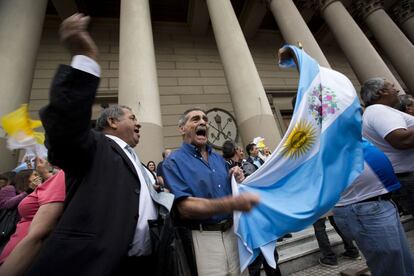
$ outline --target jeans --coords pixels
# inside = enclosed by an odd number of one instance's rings
[[[389,200],[379,200],[352,204],[342,207],[335,207],[333,211],[335,220],[342,233],[350,239],[354,240],[365,257],[369,268],[373,276],[386,275],[395,275],[397,276],[414,275],[414,259],[409,247],[407,239],[398,214],[397,208],[393,201]]]
[[[313,225],[318,245],[322,254],[323,258],[331,261],[336,262],[337,260],[336,254],[332,251],[329,239],[326,232],[326,227],[325,223],[326,219],[325,217],[317,220]],[[329,221],[343,241],[345,250],[350,255],[356,256],[359,254],[357,249],[353,243],[352,240],[345,237],[337,226],[332,216],[329,216]]]

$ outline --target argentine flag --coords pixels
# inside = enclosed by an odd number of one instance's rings
[[[245,269],[261,251],[270,265],[275,267],[273,253],[277,239],[287,233],[300,231],[313,223],[332,208],[339,199],[342,191],[362,172],[364,163],[361,140],[361,108],[354,88],[349,79],[339,72],[319,66],[317,62],[303,51],[293,46],[284,46],[291,50],[296,58],[300,75],[297,99],[292,120],[284,137],[269,159],[253,174],[246,178],[244,182],[238,185],[233,178],[233,194],[248,192],[259,194],[261,202],[249,213],[234,212],[235,230],[238,237],[241,271]],[[280,61],[281,67],[294,66],[293,59]]]

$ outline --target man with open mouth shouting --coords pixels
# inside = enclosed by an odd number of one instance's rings
[[[232,227],[233,223],[232,214],[233,210],[248,211],[258,203],[259,199],[256,195],[246,194],[232,197],[230,177],[233,173],[238,182],[242,181],[244,177],[242,170],[237,166],[229,170],[225,160],[219,155],[213,152],[211,148],[207,143],[208,127],[208,118],[203,110],[195,108],[186,111],[180,118],[178,123],[179,129],[183,137],[183,143],[181,147],[170,155],[163,165],[163,169],[167,186],[175,196],[175,202],[182,224],[191,230],[198,275],[240,275],[240,269],[237,245],[237,240]]]

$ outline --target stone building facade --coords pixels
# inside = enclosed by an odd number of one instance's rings
[[[102,75],[92,119],[96,118],[103,106],[119,102],[133,107],[143,127],[141,139],[137,149],[143,161],[160,161],[163,148],[178,148],[182,142],[177,127],[178,116],[188,108],[197,107],[205,109],[220,108],[231,113],[236,119],[239,132],[238,143],[246,144],[257,136],[263,136],[270,147],[275,147],[282,137],[289,115],[292,111],[290,100],[296,91],[298,79],[296,70],[279,69],[277,65],[277,51],[284,43],[299,44],[323,66],[330,67],[347,75],[358,90],[361,82],[369,77],[382,76],[394,81],[401,89],[409,92],[414,90],[414,62],[413,34],[414,30],[413,1],[341,1],[245,0],[241,1],[219,0],[161,0],[51,1],[43,0],[33,1],[0,1],[0,95],[0,115],[10,112],[23,103],[29,103],[31,118],[38,118],[38,110],[47,103],[50,84],[58,63],[70,63],[70,56],[59,43],[58,32],[61,19],[82,8],[82,3],[89,2],[88,9],[93,17],[90,30],[100,50],[99,60]],[[167,10],[162,14],[155,8],[162,9],[151,2],[164,2],[188,4],[185,20],[171,20]],[[0,134],[0,171],[12,168],[15,164],[17,153],[10,154],[4,147],[5,136]],[[93,14],[94,6],[104,3],[114,6],[115,14]]]

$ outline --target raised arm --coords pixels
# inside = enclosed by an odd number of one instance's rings
[[[363,116],[364,126],[362,134],[370,138],[370,131],[366,131],[369,129],[376,132],[376,134],[383,138],[393,147],[400,150],[410,149],[414,148],[414,128],[409,128],[402,113],[393,109],[387,108],[383,108],[379,105],[374,105],[367,109]],[[382,116],[378,116],[379,113]]]
[[[388,134],[385,138],[386,141],[393,147],[397,149],[403,150],[406,149],[413,149],[414,147],[414,131],[413,127],[408,129],[397,129]]]
[[[11,276],[24,275],[25,272],[32,263],[40,249],[44,241],[54,228],[63,210],[63,202],[56,202],[47,204],[41,206],[37,212],[32,222],[28,233],[17,245],[0,268],[0,275],[6,275]]]
[[[91,111],[99,81],[99,66],[95,61],[98,54],[97,48],[87,30],[89,19],[81,14],[76,14],[66,19],[61,25],[60,32],[60,38],[62,42],[67,48],[73,57],[72,66],[61,65],[56,74],[51,87],[49,104],[40,110],[40,115],[46,134],[46,145],[49,151],[48,155],[52,164],[60,167],[69,173],[81,173],[89,168],[95,147],[94,138],[90,123],[91,115]]]
[[[260,200],[258,195],[246,193],[236,196],[228,196],[219,198],[211,199],[202,198],[193,196],[193,194],[180,173],[178,168],[177,168],[175,160],[170,159],[163,162],[163,170],[165,177],[166,185],[177,198],[176,205],[180,215],[184,219],[204,219],[219,214],[230,213],[234,211],[242,211],[246,212],[251,210]],[[237,181],[242,181],[244,176],[240,168],[236,167],[232,170],[229,173],[234,175]]]
[[[16,194],[15,186],[9,185],[4,187],[0,190],[0,196],[3,200],[0,201],[0,208],[4,208],[9,209],[17,207],[20,202],[27,196],[26,192],[19,193],[21,194]]]
[[[36,171],[38,172],[41,178],[45,181],[50,177],[53,175],[50,171],[50,166],[49,162],[44,159],[40,157],[36,157],[35,162],[36,167]]]
[[[82,55],[87,56],[92,59],[96,61],[98,56],[98,49],[95,43],[87,30],[88,25],[90,21],[90,17],[79,13],[76,13],[63,21],[61,25],[59,30],[60,40],[66,47],[70,52],[72,56],[78,55]]]
[[[203,219],[208,218],[214,215],[226,213],[230,213],[234,211],[241,211],[246,212],[251,210],[259,201],[259,196],[248,193],[236,196],[231,196],[215,199],[208,199],[192,197],[185,198],[177,203],[177,208],[180,214],[183,219]]]

